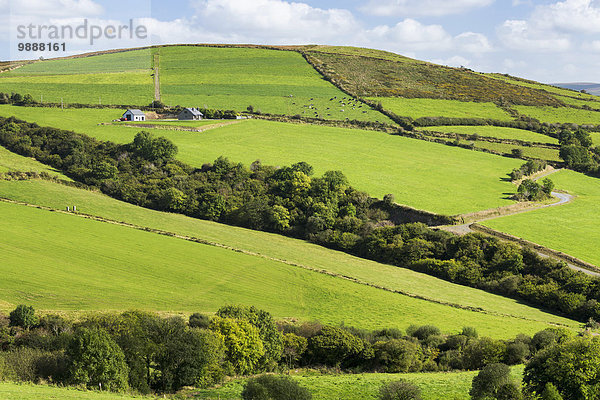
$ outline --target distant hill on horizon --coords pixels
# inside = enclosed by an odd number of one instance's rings
[[[600,96],[600,83],[580,82],[574,82],[572,83],[555,83],[551,84],[551,85],[563,88],[575,90],[579,91],[584,90],[588,93],[593,95]]]

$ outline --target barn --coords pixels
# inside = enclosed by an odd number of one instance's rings
[[[180,120],[199,120],[203,119],[204,115],[196,108],[185,108],[179,113],[178,118]]]
[[[146,119],[145,113],[138,109],[128,109],[123,115],[123,119],[126,121],[145,121]]]

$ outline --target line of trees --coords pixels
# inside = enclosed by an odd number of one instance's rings
[[[51,128],[46,128],[9,118],[0,120],[0,143],[12,151],[36,159],[63,171],[76,181],[98,188],[110,196],[142,206],[259,230],[269,231],[304,239],[358,256],[426,273],[453,282],[478,288],[528,302],[582,321],[592,318],[600,321],[600,280],[569,269],[565,263],[542,258],[533,251],[480,234],[471,234],[461,237],[442,231],[433,230],[422,224],[394,224],[391,220],[392,195],[380,202],[351,187],[341,171],[328,171],[321,177],[314,177],[311,166],[304,162],[278,168],[255,162],[249,168],[221,157],[212,163],[195,168],[174,159],[178,148],[168,140],[141,131],[131,143],[123,145],[98,141],[87,136]]]
[[[161,317],[153,313],[130,311],[119,314],[98,314],[79,321],[71,321],[57,315],[37,316],[33,307],[19,305],[8,317],[0,315],[0,379],[18,381],[46,381],[68,385],[82,385],[92,389],[146,393],[172,393],[185,386],[208,387],[222,382],[226,376],[251,375],[266,372],[280,372],[299,367],[315,368],[322,367],[351,372],[374,372],[397,373],[432,371],[475,370],[500,362],[510,365],[522,364],[531,358],[549,360],[546,350],[570,340],[571,332],[561,328],[549,328],[531,336],[519,335],[510,340],[497,340],[479,336],[474,328],[466,327],[458,334],[443,334],[435,325],[411,326],[404,331],[395,328],[366,330],[345,326],[323,325],[317,322],[302,323],[276,322],[268,312],[247,306],[224,306],[212,316],[198,313],[192,314],[187,322],[180,317]],[[281,385],[293,391],[288,383],[262,379],[247,388],[248,392],[259,390],[256,386],[271,387]],[[537,360],[526,376],[534,385],[547,376],[533,377],[541,367]]]
[[[561,130],[559,137],[559,142],[561,146],[560,151],[560,156],[565,162],[568,168],[581,172],[587,173],[596,176],[600,175],[600,146],[594,147],[590,133],[586,130],[580,128],[574,131],[568,130]]]

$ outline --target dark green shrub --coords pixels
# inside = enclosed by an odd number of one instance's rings
[[[206,329],[208,329],[210,325],[210,320],[209,316],[203,314],[197,313],[193,313],[189,318],[189,326],[193,328]]]
[[[412,383],[405,381],[401,380],[397,381],[390,382],[381,387],[379,395],[379,400],[421,400],[421,389]]]
[[[243,389],[241,396],[243,400],[311,400],[312,396],[309,391],[288,377],[271,375],[263,375],[258,377],[249,379]]]
[[[9,316],[11,326],[17,326],[21,327],[25,329],[29,329],[35,326],[38,322],[38,318],[35,314],[35,310],[32,306],[18,305],[15,310],[12,311]]]
[[[510,373],[510,369],[507,365],[500,363],[494,363],[486,366],[480,371],[478,375],[473,378],[472,387],[469,393],[473,400],[499,399],[506,400],[517,400],[522,397],[519,389],[512,380]],[[506,397],[508,396],[515,396],[513,397]]]

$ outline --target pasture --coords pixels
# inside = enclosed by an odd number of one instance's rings
[[[23,202],[59,209],[63,209],[68,205],[76,204],[81,212],[128,223],[200,238],[212,242],[294,264],[301,265],[335,274],[352,277],[364,282],[415,296],[420,296],[441,303],[451,303],[466,307],[477,307],[489,314],[511,316],[534,321],[537,327],[542,323],[555,323],[575,327],[575,322],[524,305],[517,301],[464,286],[458,285],[407,269],[395,267],[351,256],[345,253],[331,250],[307,242],[269,233],[249,230],[191,218],[176,214],[158,212],[115,200],[99,193],[70,187],[46,181],[34,180],[30,181],[0,181],[0,196]]]
[[[456,100],[430,99],[422,98],[382,97],[371,97],[370,100],[381,103],[384,109],[390,111],[399,116],[410,117],[415,119],[423,117],[441,117],[439,116],[454,118],[477,118],[509,121],[513,119],[509,114],[492,103],[465,102]]]
[[[379,388],[388,382],[403,379],[415,384],[422,390],[422,400],[468,400],[473,377],[477,375],[477,370],[467,372],[431,373],[383,374],[372,373],[366,374],[325,375],[307,372],[290,376],[300,384],[308,388],[312,394],[314,400],[330,400],[334,399],[355,400],[374,400],[378,399]],[[239,379],[227,382],[219,388],[213,389],[194,391],[195,398],[207,400],[238,400],[245,380]],[[512,367],[512,374],[515,379],[522,380],[523,366]]]
[[[542,83],[496,73],[489,73],[485,75],[491,78],[499,80],[515,85],[538,90],[542,90],[555,95],[573,97],[595,101],[599,101],[598,97],[590,94],[581,93],[576,91]],[[561,101],[563,101],[562,97],[557,98]]]
[[[467,135],[477,135],[483,137],[490,137],[500,139],[519,140],[531,142],[554,144],[558,144],[558,140],[552,137],[534,132],[526,130],[505,127],[487,126],[436,126],[432,127],[422,128],[426,130],[445,133],[455,133]]]
[[[246,111],[250,105],[257,112],[321,118],[331,120],[351,120],[376,121],[392,123],[387,117],[366,105],[353,99],[325,80],[297,52],[247,48],[223,48],[188,46],[158,48],[160,59],[160,78],[162,98],[166,104],[241,111]]]
[[[30,172],[46,172],[50,174],[62,178],[60,179],[71,180],[65,176],[60,172],[53,168],[41,163],[34,159],[23,157],[11,152],[0,145],[0,173],[12,171]]]
[[[600,112],[573,108],[561,107],[542,107],[520,106],[513,106],[520,113],[537,119],[541,122],[552,123],[564,123],[587,124],[600,125]]]
[[[50,400],[132,400],[136,399],[139,400],[144,399],[149,400],[158,398],[152,396],[130,395],[117,393],[92,391],[70,387],[63,387],[40,384],[22,383],[0,382],[0,399],[5,400],[37,400],[41,399]]]
[[[496,143],[484,141],[463,141],[463,143],[473,144],[475,148],[487,149],[505,154],[511,154],[513,149],[519,149],[525,157],[535,158],[548,161],[561,161],[558,149],[552,149],[537,147],[522,146],[502,143]]]
[[[513,169],[521,165],[521,161],[413,139],[389,135],[381,132],[254,120],[248,120],[199,133],[152,129],[148,130],[171,139],[179,148],[178,159],[197,167],[222,155],[247,165],[258,159],[265,165],[287,165],[300,161],[309,162],[315,169],[315,174],[319,175],[328,170],[341,170],[355,187],[380,198],[389,193],[394,194],[398,203],[443,214],[461,214],[511,204],[502,193],[514,191],[514,186],[502,179]],[[102,139],[122,143],[130,142],[140,128],[110,125],[98,127],[97,122],[110,120],[121,115],[119,110],[75,110],[45,109],[43,113],[36,113],[33,108],[0,106],[0,116],[14,115],[22,119],[42,125],[72,130]]]
[[[119,53],[105,54],[89,57],[40,61],[26,65],[17,69],[0,75],[0,92],[27,94],[31,94],[36,101],[41,101],[45,103],[63,103],[146,105],[154,99],[154,87],[152,77],[150,50],[137,50]]]
[[[133,309],[181,313],[213,312],[224,304],[247,304],[268,310],[277,318],[296,318],[302,320],[317,320],[329,324],[345,324],[366,329],[393,327],[405,329],[412,324],[436,324],[445,332],[457,332],[465,326],[476,326],[480,334],[500,338],[512,337],[521,332],[530,334],[547,327],[545,323],[466,310],[418,299],[368,286],[257,256],[121,226],[15,204],[0,203],[0,214],[4,215],[0,233],[4,239],[0,245],[3,256],[0,296],[4,309],[11,309],[17,304],[27,303],[40,310],[72,312],[124,310]]]
[[[600,221],[600,182],[597,178],[589,177],[573,171],[563,170],[550,176],[558,189],[566,190],[577,197],[572,203],[557,207],[553,207],[516,215],[485,221],[483,224],[492,228],[518,236],[534,242],[579,258],[596,265],[600,265],[600,256],[597,245],[600,241],[600,232],[598,228]]]

